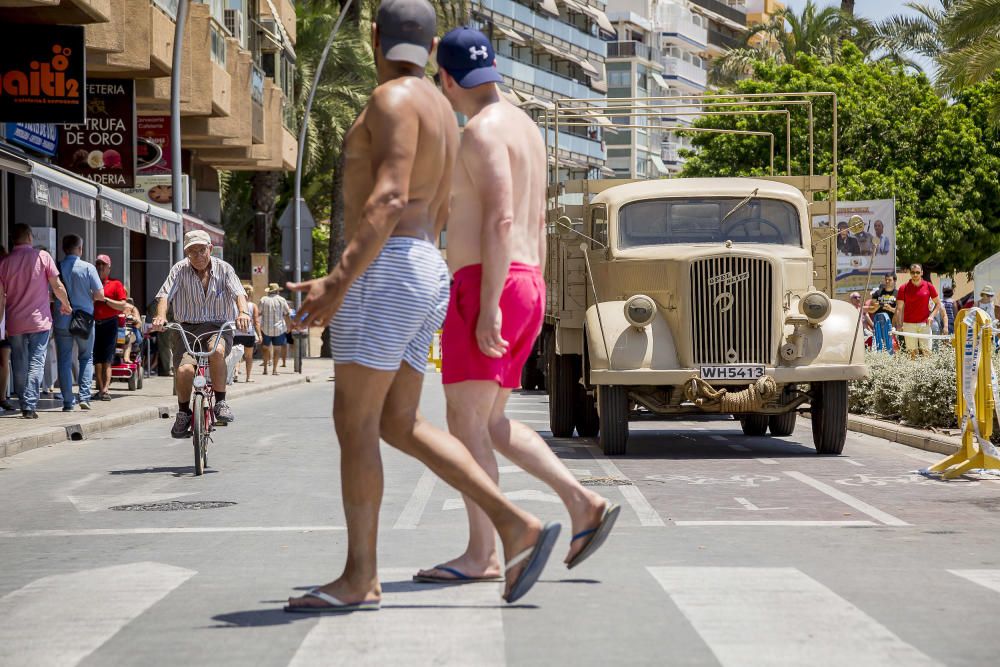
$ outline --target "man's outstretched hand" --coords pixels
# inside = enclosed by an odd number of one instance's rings
[[[343,303],[344,297],[343,291],[331,286],[327,278],[320,278],[298,283],[286,283],[286,288],[293,292],[305,293],[305,297],[293,320],[293,324],[296,329],[312,326],[326,327]]]
[[[165,330],[165,326],[167,322],[165,318],[156,316],[152,319],[151,330],[155,332],[162,332]]]

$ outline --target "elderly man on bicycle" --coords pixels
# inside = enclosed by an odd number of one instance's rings
[[[215,418],[221,423],[230,423],[236,418],[226,401],[227,357],[233,345],[233,331],[230,327],[221,333],[224,346],[218,346],[218,337],[210,334],[220,331],[225,323],[234,321],[237,329],[246,331],[249,326],[249,312],[244,289],[232,266],[211,255],[211,239],[203,230],[194,230],[185,234],[183,248],[186,257],[174,265],[157,295],[158,302],[152,328],[159,332],[164,329],[168,307],[172,305],[174,318],[183,328],[192,348],[197,351],[212,351],[209,363],[215,399]],[[178,335],[174,341],[175,384],[179,410],[170,434],[179,439],[190,437],[192,416],[190,400],[197,362],[185,349],[183,340]]]

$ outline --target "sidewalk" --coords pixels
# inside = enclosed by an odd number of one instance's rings
[[[918,449],[948,455],[956,453],[961,447],[961,437],[927,430],[908,427],[894,422],[858,415],[851,413],[848,418],[848,430],[877,437]]]
[[[62,412],[62,401],[44,395],[38,406],[39,419],[35,420],[21,419],[19,411],[0,413],[0,458],[11,456],[25,451],[70,440],[79,441],[106,430],[123,427],[150,420],[172,417],[177,409],[172,377],[151,377],[145,379],[143,388],[131,393],[124,382],[113,382],[111,388],[112,401],[93,401],[91,411],[81,411],[78,406],[73,412]],[[256,382],[232,384],[227,390],[227,400],[237,400],[241,397],[311,381],[324,382],[332,375],[332,363],[331,359],[311,358],[303,359],[303,374],[295,374],[292,369],[293,363],[290,357],[287,368],[280,368],[277,376],[261,374],[260,361],[255,359],[252,378]]]

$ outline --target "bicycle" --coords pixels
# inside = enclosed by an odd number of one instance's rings
[[[214,406],[214,393],[207,373],[209,369],[209,357],[218,347],[222,339],[222,332],[228,328],[236,330],[234,322],[228,321],[222,325],[217,332],[208,332],[196,336],[185,331],[182,326],[176,323],[168,323],[164,327],[180,332],[180,336],[186,350],[197,362],[192,388],[191,403],[192,418],[191,427],[195,461],[195,476],[202,476],[207,465],[207,449],[216,421]],[[216,336],[216,343],[212,350],[201,352],[195,352],[187,340],[190,335],[200,349],[202,337]]]

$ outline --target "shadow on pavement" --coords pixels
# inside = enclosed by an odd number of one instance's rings
[[[194,476],[194,470],[193,466],[179,466],[175,467],[152,467],[139,469],[113,470],[107,471],[111,475],[127,475],[150,474],[170,474],[175,477],[179,477]],[[203,472],[206,474],[214,474],[220,471],[208,468]]]

